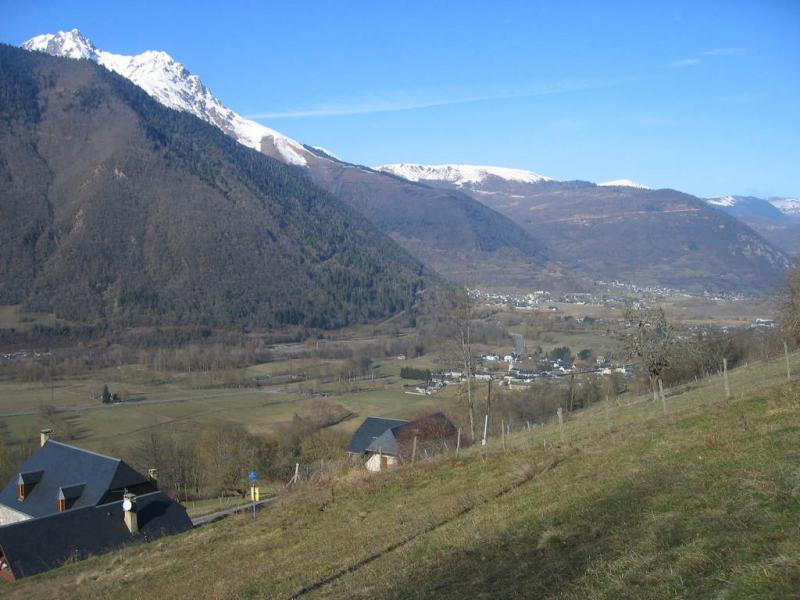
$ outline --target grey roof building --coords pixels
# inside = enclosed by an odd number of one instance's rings
[[[418,449],[426,454],[435,454],[448,447],[448,441],[457,435],[458,431],[449,419],[441,411],[412,421],[368,417],[356,431],[348,447],[348,453],[358,455],[369,455],[366,465],[367,469],[374,471],[383,471],[402,462],[408,455],[412,448],[418,445]]]
[[[45,438],[43,445],[20,467],[17,476],[13,477],[0,492],[0,526],[26,519],[40,517],[64,510],[94,506],[116,500],[122,500],[124,491],[139,494],[155,491],[156,487],[153,481],[136,471],[124,461]]]
[[[155,480],[143,475],[121,460],[65,444],[49,439],[50,430],[42,431],[42,446],[25,462],[0,493],[0,577],[12,580],[44,572],[67,562],[106,552],[138,540],[147,541],[191,529],[192,523],[184,507],[159,491]]]
[[[408,423],[408,420],[382,418],[370,416],[366,418],[360,427],[355,432],[347,449],[347,453],[361,455],[370,452],[369,448],[377,438],[381,436],[390,429]]]
[[[58,567],[66,563],[105,553],[137,541],[145,542],[191,529],[192,525],[184,507],[158,491],[135,497],[136,528],[132,532],[126,521],[122,500],[96,506],[90,506],[23,521],[0,527],[0,576],[13,580],[38,574]]]

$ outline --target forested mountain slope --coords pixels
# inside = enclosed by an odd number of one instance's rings
[[[508,217],[552,249],[554,258],[568,268],[579,270],[596,279],[617,279],[642,285],[654,285],[695,291],[764,293],[772,291],[782,283],[788,257],[744,223],[696,197],[670,189],[654,190],[631,184],[601,185],[579,181],[569,182],[504,176],[501,169],[471,178],[453,178],[452,171],[470,173],[477,167],[450,164],[447,172],[423,165],[389,165],[384,167],[388,172],[425,174],[425,183],[444,189],[468,192],[477,200]]]
[[[132,56],[115,54],[98,48],[77,29],[37,36],[23,44],[24,48],[54,55],[93,61],[129,79],[165,106],[190,113],[216,126],[242,144],[300,169],[318,184],[350,204],[424,263],[454,281],[471,285],[494,284],[527,288],[545,284],[557,286],[565,283],[565,272],[552,261],[543,245],[520,226],[461,192],[437,190],[340,160],[322,149],[303,145],[272,129],[238,114],[223,104],[199,78],[165,52],[148,51]]]
[[[151,323],[276,326],[291,324],[332,327],[394,313],[409,305],[427,277],[421,265],[359,214],[292,168],[245,147],[193,115],[164,108],[134,84],[88,61],[64,60],[3,45],[0,49],[0,267],[0,304],[21,304],[75,321],[103,321],[115,324]]]

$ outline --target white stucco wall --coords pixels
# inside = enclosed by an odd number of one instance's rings
[[[366,464],[366,468],[371,471],[375,472],[379,472],[381,470],[380,465],[380,454],[372,454],[368,460]],[[397,458],[393,456],[387,455],[383,455],[387,460],[388,468],[392,468],[398,464]]]
[[[22,513],[4,505],[0,504],[0,526],[6,525],[17,522],[32,518],[29,515]]]

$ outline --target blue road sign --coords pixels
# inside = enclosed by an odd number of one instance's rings
[[[248,474],[249,479],[253,480],[257,479],[257,473],[254,471],[253,471]]]

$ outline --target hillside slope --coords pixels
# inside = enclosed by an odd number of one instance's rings
[[[747,225],[696,197],[669,189],[654,190],[630,185],[596,185],[588,182],[526,181],[495,176],[455,184],[446,178],[425,180],[430,185],[469,192],[479,201],[510,218],[552,249],[554,259],[568,268],[580,270],[595,279],[617,279],[642,285],[656,285],[693,291],[766,293],[782,283],[788,258]]]
[[[426,265],[450,280],[470,286],[489,285],[527,289],[540,286],[572,289],[575,284],[563,268],[552,259],[552,252],[539,240],[509,218],[477,201],[468,194],[458,190],[434,188],[353,164],[322,158],[309,158],[307,166],[312,180],[352,206]]]
[[[149,51],[133,56],[117,55],[98,48],[77,30],[37,36],[23,44],[24,48],[59,56],[94,61],[129,79],[165,106],[190,113],[214,125],[239,142],[285,163],[296,166],[323,188],[333,193],[352,206],[427,266],[441,273],[453,281],[470,285],[490,284],[526,288],[543,285],[573,287],[572,283],[552,260],[543,245],[520,226],[461,192],[437,190],[343,161],[322,149],[304,145],[261,124],[243,117],[227,107],[193,74],[164,52]]]
[[[797,200],[789,198],[766,199],[750,196],[726,196],[706,199],[708,203],[718,209],[728,213],[750,226],[772,244],[793,256],[800,254],[800,217],[796,212]]]
[[[44,577],[0,586],[4,598],[76,597],[96,599],[170,597],[215,598],[479,598],[524,597],[577,599],[598,598],[721,598],[774,599],[795,597],[800,585],[800,439],[799,382],[786,383],[783,360],[731,372],[732,400],[724,400],[720,378],[708,379],[689,391],[667,397],[668,415],[662,416],[660,403],[643,402],[607,408],[601,403],[576,415],[565,424],[566,443],[560,443],[557,425],[509,436],[508,452],[495,440],[484,455],[476,447],[454,457],[422,463],[380,476],[357,474],[331,482],[309,484],[287,494],[254,521],[244,517],[63,568]]]
[[[316,186],[297,171],[244,146],[194,116],[164,108],[132,83],[90,62],[63,59],[3,46],[0,50],[0,240],[0,304],[23,304],[74,321],[99,321],[122,325],[143,323],[176,324],[333,327],[390,314],[409,306],[423,282],[423,267],[354,210]]]

